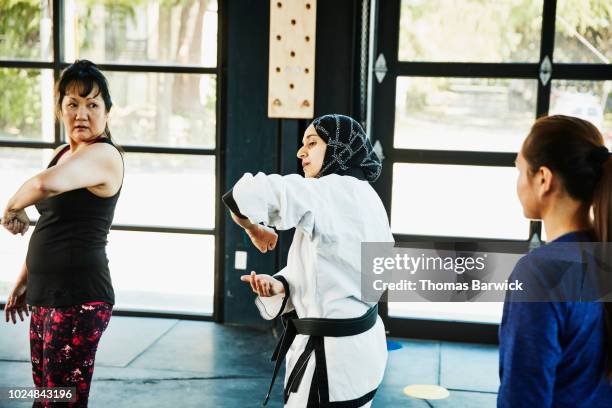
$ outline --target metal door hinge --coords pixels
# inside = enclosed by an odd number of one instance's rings
[[[542,86],[546,86],[550,80],[551,79],[552,71],[552,63],[549,57],[550,56],[545,56],[540,65],[539,76]]]
[[[382,53],[380,53],[377,59],[373,70],[379,83],[381,83],[386,75],[388,71],[386,63],[386,59]]]

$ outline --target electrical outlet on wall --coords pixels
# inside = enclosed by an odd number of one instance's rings
[[[237,270],[246,270],[247,268],[247,252],[245,251],[235,251],[235,264],[234,268]]]

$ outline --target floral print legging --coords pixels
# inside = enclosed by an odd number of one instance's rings
[[[52,407],[87,407],[91,381],[94,369],[94,361],[99,341],[110,320],[112,313],[112,305],[102,302],[92,302],[79,305],[57,308],[37,306],[32,307],[30,326],[30,343],[33,379],[36,387],[76,387],[76,401],[69,403],[34,402],[33,408]]]

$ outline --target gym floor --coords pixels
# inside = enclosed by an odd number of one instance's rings
[[[114,316],[100,343],[90,398],[90,407],[144,407],[226,407],[230,408],[259,407],[267,390],[273,366],[269,359],[276,343],[271,330],[267,331],[212,323],[169,319],[125,317]],[[425,407],[480,408],[495,407],[498,378],[498,350],[496,346],[475,344],[399,339],[389,339],[402,347],[389,352],[389,358],[385,379],[374,400],[373,407]],[[0,321],[0,387],[17,387],[32,386],[29,356],[28,323],[8,324]],[[403,388],[411,384],[438,384],[450,389],[449,399],[434,401],[417,400],[403,395]],[[282,372],[268,407],[273,408],[282,407]],[[0,399],[0,407],[30,407],[31,403],[17,403]]]

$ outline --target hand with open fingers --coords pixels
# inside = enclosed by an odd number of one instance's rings
[[[285,293],[283,283],[269,275],[263,274],[257,275],[255,271],[251,271],[250,275],[241,275],[241,281],[250,283],[252,289],[258,296],[267,297],[273,296]]]
[[[12,321],[15,325],[17,322],[17,314],[22,322],[24,320],[24,315],[29,317],[28,307],[26,303],[26,296],[27,286],[24,284],[17,284],[13,289],[7,298],[7,302],[5,308],[5,318],[6,322]]]
[[[275,249],[278,238],[277,234],[272,228],[262,225],[258,224],[254,224],[245,230],[254,245],[260,252],[265,253],[269,250]]]
[[[26,212],[23,209],[18,211],[12,211],[6,210],[3,215],[2,221],[2,225],[10,232],[14,235],[19,234],[24,235],[27,231],[29,227],[30,222]]]

